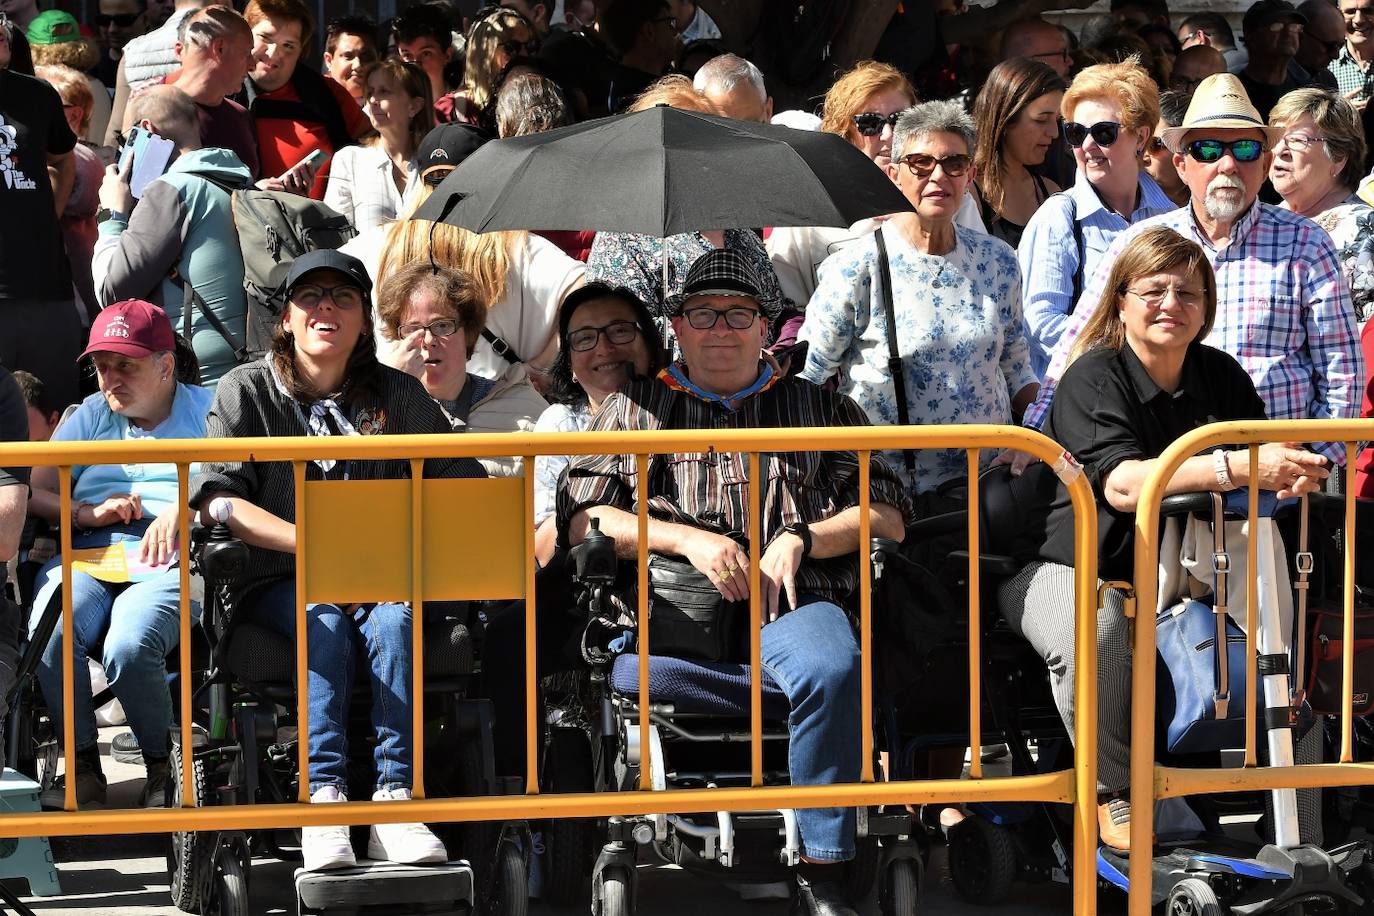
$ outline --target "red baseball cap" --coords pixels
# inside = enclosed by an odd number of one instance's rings
[[[97,352],[112,352],[137,358],[145,357],[157,352],[174,352],[176,347],[175,335],[171,323],[162,308],[142,300],[132,299],[115,303],[100,312],[96,317],[91,328],[88,346],[78,360]]]

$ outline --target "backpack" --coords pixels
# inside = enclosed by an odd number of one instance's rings
[[[205,178],[231,195],[231,209],[245,269],[244,286],[246,294],[246,339],[241,343],[174,267],[168,276],[183,289],[182,334],[190,339],[194,311],[198,309],[232,349],[239,364],[260,358],[270,347],[285,301],[284,281],[294,259],[309,251],[338,248],[358,234],[348,219],[321,202],[288,192],[238,188]]]

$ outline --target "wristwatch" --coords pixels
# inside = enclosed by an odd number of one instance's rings
[[[803,522],[799,522],[784,526],[781,532],[795,534],[802,542],[802,557],[805,558],[810,556],[812,549],[812,536],[808,524]]]

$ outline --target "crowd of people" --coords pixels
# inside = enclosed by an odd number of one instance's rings
[[[1075,32],[1036,16],[997,23],[956,1],[930,4],[944,40],[919,63],[885,35],[878,57],[836,74],[817,111],[773,111],[772,74],[724,48],[717,24],[690,0],[565,0],[560,23],[547,3],[512,0],[461,22],[445,2],[415,3],[382,27],[358,16],[319,25],[302,0],[249,0],[241,13],[217,0],[99,0],[98,32],[33,0],[0,0],[0,440],[135,440],[150,438],[1015,423],[1043,429],[1081,462],[1098,497],[1101,579],[1129,578],[1135,504],[1154,459],[1183,432],[1219,419],[1373,416],[1362,338],[1374,304],[1374,210],[1359,194],[1369,168],[1374,20],[1363,0],[1257,0],[1244,13],[1239,44],[1224,16],[1199,12],[1174,23],[1164,0],[1122,0]],[[76,767],[43,794],[57,808],[69,778],[80,806],[106,799],[86,659],[103,664],[148,771],[141,804],[167,804],[170,707],[164,658],[179,638],[178,522],[220,497],[234,505],[231,528],[254,552],[245,615],[294,638],[295,481],[289,466],[249,460],[196,467],[189,506],[178,505],[176,473],[158,464],[73,468],[70,518],[63,517],[55,469],[0,468],[0,555],[38,568],[24,601],[40,610],[61,589],[52,532],[69,525],[75,549],[126,546],[159,573],[129,585],[73,574],[75,694],[64,707],[62,631],[53,631],[36,669],[46,708],[75,715]],[[519,230],[481,233],[409,217],[482,144],[660,105],[832,133],[888,176],[910,209],[849,226],[703,228],[666,239],[621,232]],[[858,649],[848,611],[858,585],[858,456],[839,452],[768,455],[761,504],[764,666],[791,703],[791,775],[797,783],[852,781],[859,775]],[[646,489],[626,456],[429,460],[427,477],[533,476],[540,575],[566,575],[566,555],[595,522],[626,558],[637,555],[636,501],[649,500],[648,545],[731,603],[749,598],[747,456],[709,452],[653,463]],[[410,609],[404,604],[309,608],[310,796],[319,803],[345,800],[347,696],[366,675],[401,704],[374,707],[376,801],[410,797]],[[1073,734],[1073,513],[1062,489],[1044,508],[1045,536],[998,596],[1005,617],[1049,662],[1055,701]],[[1257,467],[1225,449],[1188,460],[1169,492],[1258,486],[1285,495],[1313,492],[1353,460],[1361,495],[1374,494],[1369,458],[1335,441],[1264,446]],[[1128,850],[1129,654],[1120,594],[1111,591],[1099,618],[1100,824],[1103,843]],[[298,256],[269,307],[255,287],[235,202],[255,191],[341,218],[345,243]],[[970,472],[964,450],[874,454],[869,479],[871,532],[897,540]],[[802,913],[852,913],[833,865],[854,856],[854,811],[828,808],[798,816],[804,846],[796,893]],[[483,688],[497,706],[497,769],[523,769],[523,672],[515,665],[483,672]],[[368,856],[415,864],[445,859],[443,844],[420,823],[374,826]],[[541,672],[578,665],[569,615],[539,611]],[[309,827],[302,838],[306,869],[353,864],[347,828]],[[307,466],[307,480],[404,478],[409,463],[319,460]],[[9,603],[0,622],[0,685],[9,686],[23,618]],[[523,613],[492,616],[488,647],[523,641]],[[1026,455],[984,452],[981,462],[1027,468]],[[247,344],[258,321],[270,339],[256,353]],[[888,32],[912,27],[903,6]]]

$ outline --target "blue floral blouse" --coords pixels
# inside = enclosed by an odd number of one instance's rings
[[[912,424],[1013,423],[1011,398],[1024,387],[1038,381],[1031,369],[1021,307],[1021,285],[1016,257],[1009,245],[992,237],[956,226],[956,246],[945,257],[920,253],[893,228],[884,232],[890,260],[899,351],[904,361],[907,398]],[[888,370],[887,324],[880,295],[878,249],[871,236],[829,257],[819,268],[818,285],[808,305],[798,340],[810,343],[801,377],[819,384],[839,373],[839,390],[857,400],[874,424],[899,424],[894,388]],[[916,451],[916,479],[911,481],[900,451],[886,455],[916,494],[933,490],[944,482],[968,474],[964,450]],[[986,449],[981,454],[985,464],[995,456]]]

